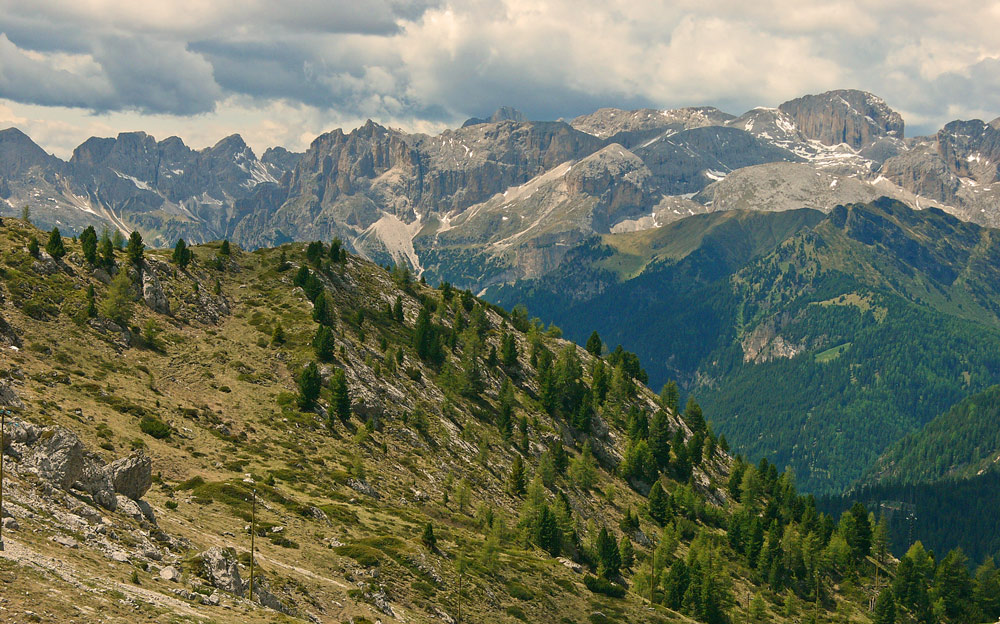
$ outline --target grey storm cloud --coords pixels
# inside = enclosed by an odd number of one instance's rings
[[[755,105],[774,105],[797,95],[836,88],[861,88],[877,93],[903,113],[911,130],[930,133],[950,118],[1000,112],[1000,2],[891,0],[885,2],[772,0],[749,4],[736,0],[498,0],[494,1],[312,0],[279,3],[261,0],[178,1],[142,4],[120,0],[0,0],[0,98],[26,104],[72,107],[96,112],[125,111],[191,116],[213,111],[229,97],[264,107],[277,101],[336,113],[339,118],[452,122],[467,116],[487,114],[499,104],[512,104],[535,118],[569,117],[602,106],[636,107],[711,104],[737,114]]]

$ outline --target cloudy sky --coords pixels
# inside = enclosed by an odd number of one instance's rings
[[[353,128],[367,119],[413,131],[435,132],[508,103],[536,119],[570,117],[601,107],[668,107],[709,104],[735,114],[756,106],[774,106],[795,96],[838,88],[860,88],[877,93],[905,117],[908,135],[931,133],[950,119],[1000,117],[1000,2],[953,0],[622,0],[363,0],[165,0],[143,3],[132,0],[0,0],[0,127],[18,126],[49,151],[65,158],[86,137],[142,129],[160,138],[176,134],[198,149],[237,131],[259,152],[275,143],[300,151],[320,132],[338,127]]]

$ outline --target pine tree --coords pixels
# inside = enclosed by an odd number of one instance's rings
[[[889,588],[885,588],[879,594],[876,600],[874,612],[872,620],[873,624],[895,624],[896,616],[895,602],[892,590]]]
[[[392,309],[392,315],[393,319],[400,323],[404,322],[404,315],[401,295],[397,295]]]
[[[591,335],[586,343],[585,350],[596,357],[600,357],[603,347],[600,337],[596,329]]]
[[[272,332],[271,343],[273,345],[279,345],[284,344],[286,339],[282,324],[277,321]]]
[[[535,532],[535,543],[541,548],[553,556],[558,556],[560,549],[560,534],[555,515],[554,515],[546,504],[542,504],[539,509]]]
[[[635,557],[634,547],[629,536],[623,536],[619,546],[621,557],[621,566],[626,569],[631,569],[634,563]]]
[[[661,409],[656,411],[649,427],[649,436],[648,440],[650,449],[657,466],[660,470],[665,470],[669,467],[670,453],[670,439],[669,418],[667,413]]]
[[[596,541],[595,548],[598,561],[598,570],[600,575],[605,578],[609,579],[615,576],[619,573],[622,561],[617,543],[608,531],[606,527],[602,527]]]
[[[133,231],[130,235],[126,252],[126,256],[129,263],[136,266],[140,265],[142,263],[144,256],[144,245],[142,237],[138,231]]]
[[[313,320],[321,325],[332,327],[334,326],[333,310],[333,306],[331,302],[329,293],[324,290],[316,297],[312,313]]]
[[[93,226],[89,225],[82,233],[80,237],[80,241],[84,257],[88,264],[92,265],[96,264],[97,258],[97,245],[98,241],[96,232]]]
[[[684,596],[688,588],[689,582],[689,576],[688,567],[682,559],[673,563],[664,581],[664,603],[667,607],[676,611],[681,611]]]
[[[421,537],[421,541],[430,551],[436,551],[436,539],[433,528],[432,523],[428,522],[424,527]]]
[[[176,264],[183,270],[188,266],[192,257],[192,252],[181,237],[176,244],[172,256],[172,261]]]
[[[133,315],[132,283],[126,271],[122,270],[115,276],[110,285],[106,295],[99,308],[101,315],[125,328]]]
[[[114,266],[116,248],[105,230],[102,234],[102,236],[98,246],[98,250],[100,257],[100,263],[104,268],[109,269]]]
[[[95,318],[97,315],[97,311],[95,299],[95,291],[94,286],[90,284],[87,289],[87,301],[86,314],[87,318]]]
[[[308,409],[314,406],[316,400],[319,396],[322,382],[318,368],[315,362],[310,362],[298,375],[297,380],[299,392],[298,403],[302,409]]]
[[[336,368],[333,373],[330,380],[331,400],[333,411],[342,421],[346,422],[350,418],[351,412],[351,402],[347,385],[345,372],[340,368]]]
[[[38,259],[40,251],[40,246],[38,240],[33,234],[29,239],[27,247],[29,254],[34,257]]]
[[[684,419],[693,432],[702,433],[706,432],[706,425],[701,408],[692,396],[688,398],[684,414]]]
[[[56,227],[51,232],[45,247],[47,253],[56,260],[62,259],[66,252],[62,238],[58,228]]]
[[[671,470],[678,481],[686,481],[691,475],[692,468],[687,448],[684,442],[683,431],[679,428],[675,433],[671,447],[674,455],[671,466]]]
[[[579,456],[570,461],[569,474],[576,486],[584,490],[588,490],[593,487],[596,479],[597,467],[589,440],[584,443],[584,445]]]
[[[323,362],[331,362],[334,356],[335,343],[333,333],[331,329],[324,325],[318,327],[314,337],[312,343],[317,359]]]
[[[231,254],[230,244],[228,239],[224,239],[221,244],[219,251],[219,255],[228,258]]]
[[[603,404],[607,395],[609,387],[609,381],[607,373],[607,368],[603,360],[596,360],[593,365],[591,372],[592,378],[591,388],[593,397],[598,405]]]
[[[669,508],[670,504],[669,495],[663,489],[658,479],[653,485],[650,491],[648,499],[648,510],[650,517],[662,526],[666,524],[667,519],[669,515]]]
[[[679,392],[677,383],[672,380],[663,386],[660,395],[661,406],[665,409],[670,411],[676,414],[679,406]]]
[[[337,262],[341,261],[342,242],[339,238],[335,237],[331,242],[329,253],[329,257],[332,261]]]
[[[500,392],[500,403],[496,423],[499,430],[505,441],[510,441],[513,431],[513,417],[514,397],[513,388],[509,378],[504,377]]]
[[[526,481],[523,462],[520,455],[515,455],[511,473],[509,479],[508,484],[511,494],[520,497],[524,495],[526,486]]]

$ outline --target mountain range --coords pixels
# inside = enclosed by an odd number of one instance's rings
[[[1000,159],[999,122],[954,121],[930,137],[905,138],[903,118],[878,97],[861,91],[842,90],[796,98],[773,109],[757,108],[736,117],[710,107],[629,111],[607,108],[566,121],[531,121],[509,106],[436,136],[408,133],[369,122],[350,132],[335,130],[317,137],[303,155],[271,147],[259,159],[237,134],[197,152],[175,137],[159,141],[141,132],[85,141],[66,163],[46,153],[16,128],[0,132],[0,213],[11,215],[30,205],[39,224],[77,232],[87,224],[139,231],[153,244],[170,245],[179,237],[195,242],[227,238],[248,249],[294,240],[341,238],[350,249],[379,262],[406,262],[417,272],[475,289],[546,273],[559,265],[567,247],[590,235],[653,228],[692,214],[734,209],[777,210],[808,207],[826,211],[839,203],[868,201],[886,194],[919,208],[934,205],[966,220],[986,225],[1000,224],[996,192]]]

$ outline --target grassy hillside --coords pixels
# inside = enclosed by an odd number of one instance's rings
[[[31,621],[135,621],[273,622],[306,619],[324,622],[429,621],[484,621],[580,622],[697,621],[718,624],[744,618],[746,595],[760,593],[754,616],[788,621],[816,611],[820,621],[867,621],[860,580],[866,572],[848,560],[819,569],[810,563],[772,577],[760,573],[756,547],[733,534],[733,513],[751,537],[768,522],[796,539],[783,547],[773,536],[769,553],[802,559],[801,540],[809,540],[812,555],[837,545],[825,519],[771,466],[734,464],[693,408],[682,419],[672,398],[661,399],[630,379],[636,372],[628,353],[601,360],[527,321],[448,287],[437,289],[317,243],[246,253],[215,244],[194,247],[192,263],[183,269],[169,262],[170,252],[149,250],[136,266],[118,251],[111,267],[91,267],[76,241],[65,240],[62,260],[32,250],[32,236],[44,244],[47,234],[8,218],[0,231],[0,343],[5,401],[17,394],[16,419],[71,431],[105,462],[140,449],[153,458],[153,486],[146,495],[157,522],[101,508],[79,485],[65,493],[8,456],[5,503],[20,527],[3,531],[8,550],[0,556],[1,608]],[[288,616],[223,591],[220,606],[202,604],[218,585],[207,577],[201,553],[212,546],[232,548],[244,580],[249,571],[251,511],[256,522],[256,568]],[[319,358],[320,396],[310,405],[297,381]],[[163,310],[157,313],[137,299],[140,274],[146,283],[146,298]],[[809,606],[817,578],[824,582],[821,602]],[[333,329],[324,348],[316,346],[321,325]],[[180,583],[159,575],[168,565],[180,570]],[[611,566],[611,548],[624,560],[618,573]],[[744,482],[750,489],[739,504],[732,497]],[[110,307],[123,282],[126,296]]]

